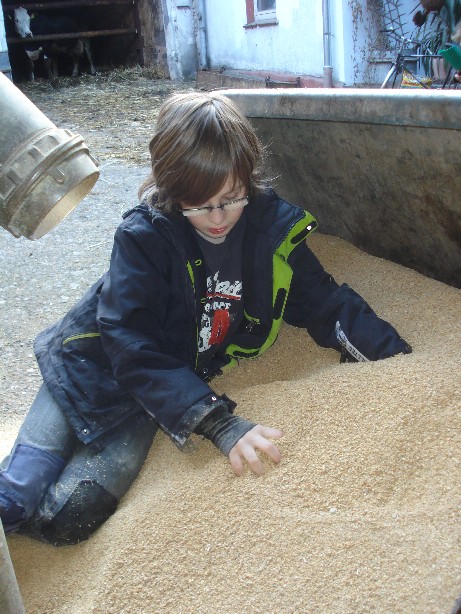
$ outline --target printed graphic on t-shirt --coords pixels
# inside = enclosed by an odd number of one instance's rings
[[[232,282],[219,280],[219,271],[213,276],[208,276],[207,281],[207,291],[206,300],[202,317],[200,334],[199,339],[199,352],[205,352],[212,346],[223,342],[228,332],[237,310],[237,305],[242,297],[242,281],[236,281]]]

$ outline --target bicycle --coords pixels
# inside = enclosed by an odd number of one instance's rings
[[[412,82],[417,87],[421,87],[430,90],[432,82],[429,77],[417,75],[408,66],[408,61],[416,61],[433,57],[441,57],[429,52],[422,54],[413,53],[412,50],[406,51],[411,46],[415,51],[422,46],[421,42],[404,36],[400,36],[391,28],[380,32],[392,34],[394,38],[400,42],[400,45],[396,56],[381,86],[381,89],[389,88],[401,87],[403,77],[408,81]]]

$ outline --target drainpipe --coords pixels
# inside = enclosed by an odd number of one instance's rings
[[[207,46],[206,25],[205,0],[192,0],[193,12],[193,18],[196,41],[198,60],[198,70],[207,70],[208,68]]]
[[[330,0],[322,0],[323,28],[324,65],[323,69],[324,73],[324,88],[332,88],[332,75],[333,69],[331,61],[331,42],[330,19]]]

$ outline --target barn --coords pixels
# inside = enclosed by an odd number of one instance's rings
[[[14,10],[20,7],[26,9],[31,16],[31,30],[35,14],[45,14],[51,18],[58,19],[62,16],[71,17],[78,25],[78,38],[90,43],[95,64],[99,68],[110,68],[135,65],[146,66],[157,65],[167,73],[165,41],[161,0],[46,0],[22,3],[2,0],[2,13],[6,36],[3,45],[3,64],[2,71],[8,72],[7,58],[9,58],[13,80],[19,82],[28,79],[28,60],[25,50],[31,43],[30,39],[20,37],[14,28]],[[64,33],[33,37],[36,43],[61,43],[76,38],[75,31]],[[63,55],[59,60],[59,69],[61,75],[71,74],[72,69],[71,60]],[[43,62],[38,61],[34,70],[37,77],[46,76]],[[83,61],[81,68],[83,72],[89,72],[89,65]]]
[[[364,3],[359,0],[336,2],[332,0],[283,0],[236,0],[227,3],[220,0],[42,0],[19,5],[20,0],[1,0],[7,34],[3,49],[0,33],[0,54],[7,52],[12,65],[14,81],[24,77],[20,61],[27,62],[23,52],[29,43],[15,33],[11,17],[14,9],[19,7],[51,15],[61,13],[75,17],[80,24],[79,35],[91,43],[97,68],[137,65],[157,68],[166,76],[176,81],[197,79],[197,85],[204,88],[230,86],[265,87],[266,82],[280,84],[298,83],[303,87],[349,86],[381,83],[390,66],[389,42],[380,31],[384,26],[395,26],[399,32],[406,32],[413,23],[411,17],[414,8],[412,0],[370,0]],[[74,35],[65,31],[52,39],[63,41]]]
[[[21,6],[31,12],[72,15],[80,24],[79,36],[91,44],[96,65],[99,69],[135,65],[159,68],[162,74],[176,81],[196,79],[198,88],[229,87],[259,87],[297,84],[303,87],[334,87],[381,84],[395,54],[395,40],[384,35],[383,31],[391,27],[400,34],[409,35],[413,27],[412,15],[415,9],[413,0],[370,0],[365,3],[358,0],[335,2],[331,0],[283,0],[236,0],[227,3],[220,0],[43,0],[33,3],[19,4],[20,0],[1,0],[7,33],[4,43],[1,38],[2,26],[0,22],[0,54],[9,54],[14,80],[24,78],[24,51],[29,43],[15,33],[11,17],[14,10]],[[65,31],[51,38],[57,41],[71,39],[75,34]]]

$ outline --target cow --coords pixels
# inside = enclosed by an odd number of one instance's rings
[[[73,62],[72,77],[78,76],[80,59],[86,54],[90,67],[90,74],[96,75],[96,69],[93,61],[90,43],[89,39],[63,39],[44,41],[32,43],[33,36],[54,35],[79,32],[79,27],[76,21],[71,17],[64,15],[29,14],[24,7],[14,9],[14,28],[21,38],[31,38],[31,43],[26,46],[26,53],[30,61],[31,79],[34,80],[34,64],[42,54],[47,72],[51,79],[56,79],[58,75],[58,57],[63,54],[71,57]]]

